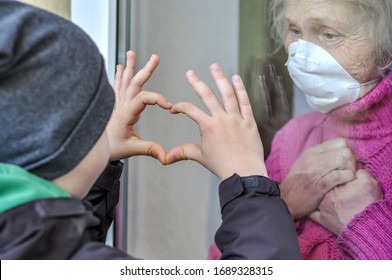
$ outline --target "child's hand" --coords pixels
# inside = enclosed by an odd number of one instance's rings
[[[167,154],[167,164],[189,159],[197,161],[216,175],[222,180],[226,179],[236,173],[240,176],[259,175],[267,176],[263,154],[263,147],[252,111],[248,96],[241,80],[239,76],[233,76],[233,88],[227,80],[218,64],[211,65],[211,72],[222,97],[223,103],[223,107],[218,99],[212,91],[193,71],[188,71],[187,76],[188,80],[194,90],[199,96],[212,115],[208,115],[190,103],[179,103],[172,106],[171,113],[183,113],[195,121],[199,126],[201,137],[201,142],[199,145],[190,143],[177,146]]]
[[[150,141],[144,141],[136,131],[134,127],[141,115],[147,105],[157,105],[166,110],[170,109],[172,105],[166,98],[157,93],[142,91],[142,87],[150,78],[159,63],[159,57],[153,54],[150,59],[144,67],[144,68],[135,74],[136,60],[136,53],[130,50],[127,54],[126,69],[121,65],[117,65],[117,70],[114,88],[115,92],[115,109],[107,127],[111,154],[110,160],[118,160],[137,155],[144,155],[153,157],[159,160],[162,164],[166,164],[165,158],[166,153],[160,144]]]

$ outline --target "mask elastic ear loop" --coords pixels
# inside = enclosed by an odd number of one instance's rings
[[[354,85],[352,85],[347,88],[352,89],[353,89],[366,86],[376,83],[380,81],[380,78],[375,78],[377,79],[374,79],[370,81],[360,84]]]

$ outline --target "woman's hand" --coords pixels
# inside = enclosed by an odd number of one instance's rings
[[[166,110],[170,109],[172,105],[166,98],[157,93],[142,91],[142,87],[150,78],[159,63],[159,57],[153,54],[150,59],[144,67],[144,68],[135,74],[136,60],[136,55],[132,50],[127,53],[126,69],[121,65],[117,65],[117,70],[114,88],[115,92],[115,109],[107,127],[111,154],[110,161],[119,160],[138,155],[144,155],[153,157],[159,160],[162,164],[166,164],[166,153],[160,144],[150,141],[144,141],[135,130],[134,126],[139,119],[142,113],[147,105],[157,105]]]
[[[335,188],[325,195],[317,210],[310,214],[309,217],[335,234],[338,235],[355,215],[363,211],[367,206],[376,201],[383,198],[382,191],[377,181],[365,170],[357,170],[356,177],[354,180],[343,185]]]
[[[192,71],[187,72],[187,78],[190,84],[201,99],[211,114],[209,115],[205,113],[191,103],[179,103],[172,106],[171,113],[181,113],[185,114],[197,123],[199,127],[201,136],[201,144],[195,144],[188,143],[176,147],[167,154],[167,165],[182,160],[193,160],[198,162],[208,169],[222,180],[226,179],[236,173],[240,176],[259,175],[267,176],[266,170],[263,157],[263,148],[262,144],[253,115],[250,103],[244,86],[239,76],[233,76],[233,88],[225,77],[219,65],[215,64],[211,66],[211,73],[217,86],[222,98],[223,106],[209,87]]]
[[[245,73],[244,83],[249,95],[258,129],[263,143],[264,153],[265,159],[269,155],[271,148],[271,144],[274,136],[279,129],[284,126],[291,117],[290,108],[288,104],[288,97],[284,89],[282,76],[278,75],[275,65],[279,62],[270,57],[264,58],[252,56],[248,59],[248,64]]]
[[[355,179],[356,167],[356,162],[352,153],[347,143],[344,139],[334,139],[308,149],[307,149],[295,163],[286,177],[280,185],[282,197],[286,203],[291,213],[295,219],[303,217],[314,211],[328,192],[339,185],[349,182]]]

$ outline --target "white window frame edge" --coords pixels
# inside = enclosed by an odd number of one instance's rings
[[[117,40],[117,1],[103,0],[71,0],[71,21],[79,26],[91,37],[98,47],[103,56],[109,81],[113,85],[115,74],[115,69],[117,58],[117,48],[116,44]],[[114,234],[113,227],[110,228],[107,237],[106,244],[113,246],[114,242]]]
[[[116,51],[117,21],[117,1],[103,0],[71,0],[71,20],[89,34],[97,45],[105,60],[108,77],[112,84],[114,80],[116,61],[116,57],[117,49]]]

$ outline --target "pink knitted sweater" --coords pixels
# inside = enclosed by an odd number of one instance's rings
[[[358,164],[357,168],[366,169],[377,179],[384,193],[384,198],[368,206],[365,210],[354,217],[340,235],[336,236],[321,226],[307,218],[296,221],[297,233],[303,259],[392,259],[392,72],[382,80],[375,89],[364,97],[357,101],[334,110],[326,115],[316,112],[307,114],[293,119],[278,132],[273,140],[271,153],[266,162],[270,178],[280,182],[284,179],[293,164],[304,150],[325,141],[339,137],[346,138],[356,158]]]

